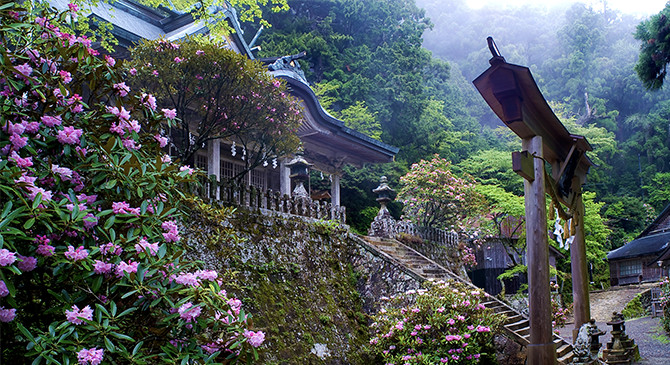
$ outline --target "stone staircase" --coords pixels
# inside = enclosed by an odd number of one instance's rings
[[[437,280],[452,279],[476,288],[471,282],[463,279],[448,269],[443,267],[409,247],[394,239],[389,239],[373,237],[362,237],[367,243],[375,248],[380,252],[388,256],[410,271],[416,276],[425,280],[432,279]],[[483,304],[494,311],[507,317],[503,327],[507,335],[516,342],[525,347],[530,344],[529,323],[527,318],[504,302],[490,295]],[[554,343],[556,343],[558,363],[564,365],[571,364],[573,356],[573,347],[569,342],[554,334]]]

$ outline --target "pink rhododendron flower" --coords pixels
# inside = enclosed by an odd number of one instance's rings
[[[18,255],[19,260],[16,264],[17,267],[23,272],[29,272],[35,269],[37,265],[37,259],[34,257],[30,256],[26,257],[27,256]]]
[[[174,278],[174,279],[176,283],[184,285],[188,285],[194,287],[196,287],[200,285],[197,274],[191,273],[181,273]]]
[[[90,349],[84,349],[80,350],[77,354],[78,361],[80,365],[88,365],[86,364],[94,365],[98,365],[102,362],[104,355],[104,349],[98,349],[94,347]]]
[[[120,82],[122,83],[113,84],[113,87],[120,96],[123,97],[127,96],[130,91],[129,85],[128,87],[125,83],[126,82]]]
[[[93,215],[92,213],[88,213],[84,218],[83,224],[86,229],[90,229],[94,227],[98,224],[98,218]]]
[[[68,247],[68,251],[63,254],[69,259],[75,262],[81,260],[85,259],[89,254],[88,250],[84,249],[84,246],[79,246],[76,250],[73,246],[69,245]]]
[[[176,242],[180,240],[180,238],[177,226],[175,222],[171,221],[167,221],[162,223],[161,227],[168,232],[162,234],[164,238],[167,242]]]
[[[153,111],[155,111],[157,107],[156,103],[156,99],[153,95],[144,93],[141,96],[142,104],[147,107]]]
[[[62,118],[59,116],[47,116],[45,115],[40,118],[41,122],[46,126],[51,127],[63,124],[62,123]]]
[[[112,205],[112,210],[114,214],[128,214],[130,207],[129,203],[128,203],[124,201],[120,202],[113,202]]]
[[[122,106],[120,110],[118,107],[106,107],[107,111],[112,114],[116,116],[121,120],[126,120],[126,121],[130,119],[130,113],[123,107]]]
[[[489,332],[491,331],[490,327],[478,325],[476,329],[476,331],[481,333],[482,332]]]
[[[213,281],[217,279],[218,275],[218,273],[214,270],[199,270],[195,273],[199,279],[208,280]]]
[[[92,320],[93,310],[88,305],[80,310],[76,305],[73,305],[71,310],[65,310],[66,319],[71,323],[76,325],[80,325],[86,323],[81,318],[91,321]]]
[[[58,72],[64,84],[67,84],[71,82],[72,80],[71,74],[68,71],[62,70]]]
[[[39,122],[34,121],[32,122],[23,121],[23,123],[25,127],[25,132],[30,134],[34,134],[38,132],[39,130],[40,125]]]
[[[154,256],[158,253],[159,247],[158,243],[150,243],[145,239],[143,238],[138,241],[140,242],[135,245],[135,248],[138,253],[142,253],[146,251],[150,255]]]
[[[177,114],[175,109],[162,109],[162,112],[165,117],[169,119],[175,119]]]
[[[115,65],[116,61],[114,58],[108,55],[104,55],[105,60],[108,66],[113,67]]]
[[[152,73],[154,76],[158,77],[159,73],[157,70],[153,70]]]
[[[142,147],[138,143],[137,145],[134,139],[128,138],[126,138],[122,140],[122,143],[123,147],[129,150],[137,150]]]
[[[73,171],[69,168],[61,167],[58,165],[52,165],[51,171],[55,174],[59,175],[62,180],[67,181],[71,179],[73,175]]]
[[[33,165],[32,157],[26,157],[24,158],[20,157],[16,151],[12,151],[12,152],[9,157],[9,160],[11,160],[15,162],[18,167],[24,169]]]
[[[9,121],[8,120],[6,124],[5,131],[9,134],[20,134],[24,133],[25,129],[25,125],[22,123],[16,123],[16,124]]]
[[[119,256],[123,251],[123,250],[120,246],[110,242],[109,243],[102,245],[99,247],[100,251],[103,255],[110,254],[116,255]]]
[[[245,338],[247,338],[250,345],[255,348],[259,347],[264,341],[265,337],[265,334],[261,331],[255,332],[247,330],[243,333],[243,334]]]
[[[73,3],[69,3],[68,6],[70,11],[74,13],[78,12],[79,10],[78,5],[77,5]]]
[[[133,69],[132,67],[129,71],[130,75],[131,75],[135,76],[137,73],[137,69],[133,67]]]
[[[25,63],[21,65],[18,65],[14,67],[19,74],[25,77],[29,77],[32,73],[33,72],[33,68],[27,63]]]
[[[82,135],[83,131],[80,129],[76,129],[71,126],[67,126],[62,130],[58,132],[57,138],[60,143],[65,144],[79,144],[79,140]]]
[[[235,298],[232,298],[227,301],[227,303],[235,314],[239,314],[241,307],[242,303],[239,299]]]
[[[6,249],[0,249],[0,266],[7,266],[13,264],[16,260],[16,253],[10,251]]]
[[[131,262],[127,263],[124,261],[120,261],[117,265],[116,269],[116,273],[117,277],[122,277],[127,273],[136,273],[139,265],[139,262]]]
[[[196,50],[195,54],[198,55],[203,55],[205,52],[202,50]]]
[[[4,297],[8,295],[9,293],[9,291],[4,281],[2,280],[0,280],[0,297]]]
[[[188,322],[194,321],[201,313],[202,309],[199,307],[193,306],[194,305],[190,302],[183,304],[178,310],[181,318]]]
[[[174,60],[175,63],[180,63],[184,61],[184,59],[179,57],[175,57]]]
[[[11,308],[5,309],[4,307],[0,306],[0,322],[2,322],[6,323],[10,322],[15,319],[16,314],[16,310],[15,308]]]
[[[113,266],[113,264],[104,262],[99,260],[95,260],[95,262],[93,266],[94,268],[94,273],[99,274],[107,274],[111,273]]]
[[[48,244],[49,240],[46,240],[46,242],[40,243],[36,249],[36,253],[42,256],[48,257],[53,255],[55,251],[55,247]]]
[[[28,137],[26,136],[23,137],[17,134],[12,134],[9,139],[15,149],[20,149],[26,146],[27,145]]]
[[[186,165],[185,166],[181,166],[179,170],[180,170],[180,172],[186,171],[188,175],[192,175],[194,171],[190,166]]]
[[[153,136],[155,137],[154,138],[159,144],[160,148],[162,148],[166,146],[168,142],[168,140],[166,137],[157,134]]]

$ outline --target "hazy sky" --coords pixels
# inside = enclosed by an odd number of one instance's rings
[[[657,13],[664,8],[667,0],[606,0],[609,8],[616,9],[624,13],[634,14],[647,16]],[[603,5],[603,0],[518,0],[467,0],[468,4],[473,8],[480,8],[486,4],[491,5],[500,5],[504,4],[509,6],[532,5],[546,4],[548,6],[564,3],[582,2],[590,4],[595,8],[601,8]]]

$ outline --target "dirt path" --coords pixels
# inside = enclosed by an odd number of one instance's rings
[[[611,320],[613,311],[621,313],[627,303],[635,297],[639,293],[658,285],[655,283],[647,283],[647,284],[619,287],[603,291],[595,291],[590,293],[590,297],[591,317],[595,319],[598,322],[607,322]]]

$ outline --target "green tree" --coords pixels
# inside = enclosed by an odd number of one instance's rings
[[[666,7],[657,14],[642,22],[638,25],[634,35],[635,39],[641,41],[639,58],[635,66],[635,70],[645,86],[649,89],[655,90],[662,88],[667,71],[667,65],[670,61],[670,53],[668,50],[670,46],[670,21],[667,16],[670,16],[670,5],[666,5]]]
[[[241,175],[264,162],[297,150],[299,140],[296,134],[300,116],[300,108],[296,100],[289,95],[284,83],[272,77],[260,62],[250,60],[244,56],[202,37],[188,37],[182,41],[170,42],[163,40],[143,41],[130,51],[133,56],[131,78],[133,84],[153,92],[161,103],[175,109],[178,119],[171,137],[178,156],[181,160],[192,164],[195,153],[207,142],[217,139],[230,139],[243,149],[245,168]]]

